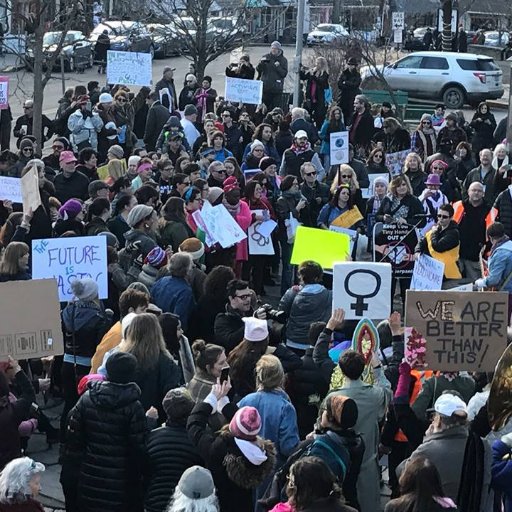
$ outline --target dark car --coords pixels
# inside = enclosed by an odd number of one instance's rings
[[[88,67],[92,67],[93,63],[92,45],[81,31],[70,30],[66,32],[62,45],[59,57],[55,60],[54,67],[59,69],[63,61],[65,71],[71,71]],[[46,32],[43,37],[43,52],[44,60],[43,64],[46,68],[46,63],[53,57],[58,47],[62,40],[63,35],[62,31]],[[33,67],[34,61],[34,39],[28,41],[25,59],[30,67]]]
[[[181,47],[178,35],[174,26],[170,24],[165,24],[152,23],[145,26],[152,40],[154,49],[154,54],[155,58],[165,58],[167,57],[181,54]]]
[[[127,51],[145,53],[149,53],[154,57],[155,50],[153,42],[150,35],[141,23],[132,21],[105,21],[96,26],[89,37],[89,40],[94,47],[99,36],[106,29],[110,40],[110,50],[119,51]]]

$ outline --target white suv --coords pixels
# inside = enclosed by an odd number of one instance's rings
[[[429,99],[443,102],[450,109],[459,109],[466,103],[474,105],[481,101],[501,98],[504,92],[501,70],[489,56],[465,53],[426,51],[412,53],[388,66],[379,66],[387,82],[393,89],[407,92],[412,97]],[[376,75],[375,71],[368,66],[361,68],[362,81]]]

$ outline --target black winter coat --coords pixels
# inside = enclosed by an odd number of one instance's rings
[[[117,384],[110,382],[97,382],[92,384],[71,412],[69,421],[68,442],[73,451],[81,454],[81,462],[78,491],[80,503],[80,510],[91,512],[142,512],[142,465],[145,458],[145,444],[146,422],[145,414],[140,401],[140,390],[135,383]]]
[[[360,93],[361,76],[358,70],[351,71],[347,67],[341,74],[338,80],[338,84],[339,94],[338,103],[343,110],[348,110],[352,111],[355,96]]]
[[[196,465],[204,465],[204,461],[198,450],[189,439],[185,425],[167,424],[150,432],[147,441],[147,479],[148,485],[146,490],[144,507],[146,512],[163,512],[166,507],[183,472],[190,467]]]
[[[415,196],[408,194],[400,200],[400,207],[407,207],[407,213],[405,218],[408,224],[413,225],[417,223],[419,218],[415,216],[424,214],[424,210],[422,204]],[[386,196],[382,201],[381,205],[376,215],[376,222],[384,222],[384,215],[388,214],[393,216],[394,212],[392,208],[392,199]],[[423,227],[426,222],[425,218],[416,226],[419,228]]]
[[[504,225],[505,229],[505,234],[510,237],[512,233],[512,199],[510,195],[510,190],[506,189],[499,194],[495,202],[494,207],[498,209],[498,215],[496,220]]]
[[[263,82],[263,93],[281,93],[283,90],[285,78],[288,73],[288,62],[282,52],[278,55],[274,55],[271,53],[264,55],[256,67],[257,74],[257,79],[261,79]]]
[[[472,147],[475,154],[478,154],[481,149],[493,147],[493,135],[497,126],[495,118],[493,114],[488,112],[484,115],[477,111],[474,115],[470,125],[474,130],[475,132],[471,141]]]
[[[447,228],[443,230],[437,229],[432,235],[431,240],[434,251],[439,252],[445,252],[457,247],[460,243],[460,237],[457,223],[451,221]],[[415,253],[417,252],[431,256],[428,247],[426,238],[424,237],[418,242]]]
[[[148,151],[154,151],[155,149],[156,143],[161,131],[171,115],[168,109],[158,101],[155,101],[151,106],[148,111],[145,128],[144,139],[145,144]]]
[[[61,171],[56,175],[53,183],[55,187],[55,195],[59,201],[63,204],[67,201],[72,198],[80,199],[85,201],[88,197],[88,190],[89,180],[85,175],[78,171],[76,171],[67,178]]]
[[[226,355],[243,340],[245,325],[239,312],[233,309],[228,305],[223,313],[219,313],[215,318],[214,327],[215,343],[220,345],[225,348]]]
[[[195,406],[189,418],[187,425],[188,434],[201,453],[205,456],[208,468],[212,474],[222,512],[236,512],[253,510],[252,492],[272,473],[276,460],[276,451],[274,445],[271,441],[261,440],[268,459],[259,466],[252,465],[235,444],[235,439],[229,431],[223,431],[216,437],[207,426],[213,408],[208,403],[202,402]],[[229,422],[236,411],[236,406],[229,404],[223,408],[222,412]]]

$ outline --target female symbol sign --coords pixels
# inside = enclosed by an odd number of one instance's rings
[[[368,304],[365,304],[364,299],[372,298],[379,292],[381,285],[381,276],[376,272],[369,270],[364,270],[358,269],[350,272],[346,277],[344,283],[345,290],[347,294],[356,299],[355,303],[350,304],[350,309],[354,309],[356,316],[363,316],[364,311],[368,311]],[[365,295],[354,291],[360,289],[360,286],[355,286],[352,290],[349,286],[350,280],[356,274],[366,274],[373,277],[375,280],[374,286],[372,286],[373,290]]]

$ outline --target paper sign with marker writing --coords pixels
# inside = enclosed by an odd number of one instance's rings
[[[51,239],[40,239],[32,241],[32,276],[36,279],[56,277],[60,301],[70,301],[73,297],[70,285],[74,280],[84,278],[92,278],[98,284],[100,300],[108,297],[107,251],[106,237],[100,236],[91,236],[89,237],[75,237]]]
[[[107,83],[129,85],[148,86],[152,86],[152,61],[150,53],[127,52],[107,50]]]
[[[224,205],[220,204],[213,207],[205,202],[201,212],[201,217],[208,232],[213,240],[224,248],[230,247],[247,238],[246,234],[240,227],[233,217],[227,210]]]
[[[330,134],[330,164],[335,165],[347,163],[349,162],[349,131],[344,131],[342,132],[335,132]]]
[[[493,371],[507,344],[508,306],[508,294],[501,292],[486,292],[414,291],[408,290],[406,296],[406,309],[405,358],[416,368],[428,368],[441,371]]]
[[[392,268],[388,263],[342,262],[334,264],[333,275],[333,296],[332,309],[344,308],[346,320],[360,320],[365,317],[374,320],[381,320],[387,318],[390,313],[391,284]]]
[[[0,110],[8,109],[9,93],[9,81],[8,77],[4,76],[0,76]]]
[[[343,213],[338,217],[332,221],[331,225],[344,228],[349,228],[364,218],[356,205],[349,210]]]
[[[344,234],[331,231],[300,226],[297,229],[291,259],[291,263],[297,265],[305,261],[310,260],[317,262],[325,269],[332,269],[335,262],[345,261],[349,254],[350,248],[350,237]]]
[[[442,285],[444,273],[444,263],[437,260],[425,254],[421,254],[417,260],[415,261],[410,289],[415,290],[433,291],[442,289]]]
[[[248,231],[248,246],[249,254],[254,255],[274,255],[275,253],[271,236],[272,231],[277,227],[277,223],[271,219],[266,221],[257,221],[249,226]],[[263,210],[253,210],[253,214],[258,215],[262,215],[264,214]]]
[[[259,80],[238,79],[236,78],[226,77],[225,88],[225,99],[232,102],[241,102],[247,104],[251,104],[258,105],[262,103],[263,82]]]
[[[21,187],[21,178],[7,177],[0,176],[0,200],[6,200],[10,201],[14,203],[22,203],[23,199]]]

